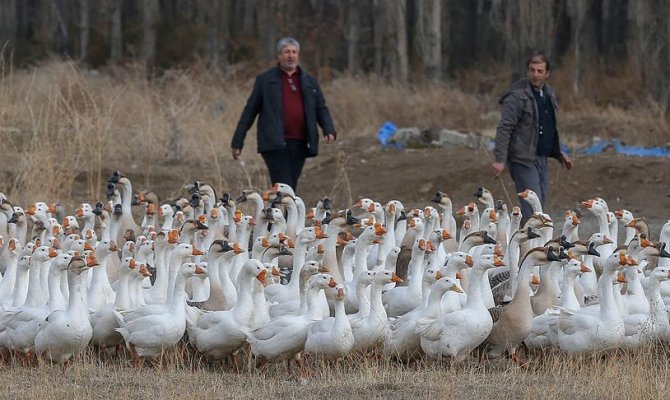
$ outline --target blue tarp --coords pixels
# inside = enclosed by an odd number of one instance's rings
[[[573,150],[562,144],[562,151],[567,154],[575,153],[581,155],[593,155],[601,153],[610,147],[617,153],[625,155],[643,157],[665,157],[670,158],[670,147],[645,147],[629,146],[622,144],[619,139],[602,139],[596,141],[589,146]],[[387,120],[382,126],[377,134],[378,139],[383,146],[387,147],[402,148],[402,144],[393,142],[392,138],[398,128],[391,122]],[[494,147],[494,141],[490,141],[489,149]]]

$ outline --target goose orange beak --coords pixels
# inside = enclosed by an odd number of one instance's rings
[[[397,283],[401,283],[404,281],[394,272],[393,271],[391,281]]]
[[[266,285],[266,276],[267,274],[265,269],[262,270],[262,271],[257,274],[256,278],[263,286],[264,288]]]

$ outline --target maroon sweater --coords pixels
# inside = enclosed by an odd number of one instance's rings
[[[286,72],[282,71],[282,90],[284,121],[284,128],[285,138],[295,140],[306,140],[304,107],[303,100],[302,90],[300,82],[300,72],[299,70],[290,76]]]

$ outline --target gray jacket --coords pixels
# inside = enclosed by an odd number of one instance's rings
[[[231,148],[242,149],[246,134],[258,114],[257,133],[257,149],[259,153],[267,151],[284,149],[286,145],[284,131],[284,118],[282,94],[282,77],[280,68],[276,66],[257,76],[255,82],[253,90],[242,113],[234,133],[231,144]],[[317,125],[322,128],[324,136],[329,134],[336,135],[334,126],[321,89],[316,79],[310,74],[301,69],[300,76],[305,113],[305,124],[308,153],[309,157],[318,155],[318,138]]]
[[[537,105],[528,79],[524,78],[514,83],[508,92],[503,95],[498,102],[502,105],[502,115],[496,130],[495,147],[494,153],[496,161],[505,163],[512,162],[527,164],[533,163],[537,157],[536,153],[539,134],[539,121]],[[556,129],[554,145],[550,156],[560,161],[562,157],[560,149],[558,129]],[[546,93],[550,97],[556,119],[558,106],[554,89],[545,83]]]

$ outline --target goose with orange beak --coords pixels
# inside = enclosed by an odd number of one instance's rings
[[[417,331],[421,338],[421,347],[428,357],[434,359],[448,358],[457,363],[463,361],[473,349],[480,345],[490,334],[493,324],[493,320],[482,299],[481,293],[482,285],[476,283],[481,281],[487,270],[496,266],[504,266],[504,261],[494,254],[485,254],[476,259],[471,271],[471,282],[465,306],[461,310],[453,312],[435,320],[421,319],[417,321]]]
[[[309,281],[309,287],[307,295],[308,303],[307,311],[297,316],[282,316],[271,320],[259,328],[247,331],[247,341],[250,345],[251,351],[256,358],[258,369],[268,362],[291,361],[304,349],[310,324],[314,321],[321,320],[320,311],[312,300],[318,298],[318,293],[324,289],[336,287],[337,283],[330,275],[320,273],[311,277]]]

